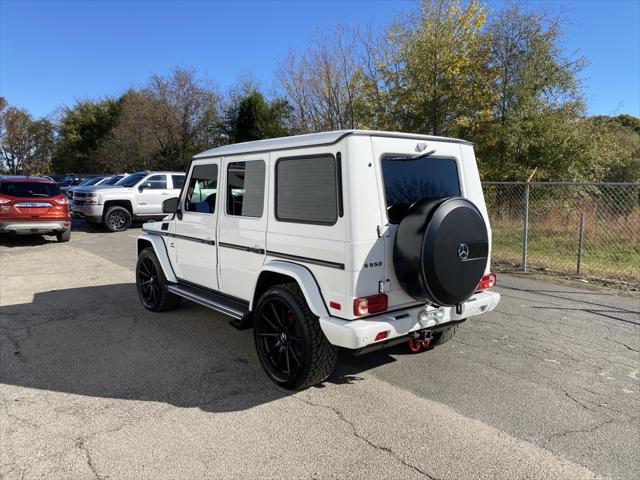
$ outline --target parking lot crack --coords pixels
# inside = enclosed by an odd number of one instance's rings
[[[76,443],[76,447],[80,449],[84,452],[86,459],[87,464],[94,476],[98,480],[102,480],[101,476],[98,472],[94,464],[89,450],[85,444],[85,440],[78,440]]]
[[[364,442],[371,447],[377,450],[384,451],[405,466],[415,471],[426,478],[432,480],[436,480],[438,479],[416,466],[406,461],[400,457],[390,448],[373,442],[358,432],[355,423],[347,419],[341,411],[333,407],[314,403],[306,399],[299,397],[295,397],[295,398],[308,405],[313,407],[320,408],[333,412],[339,420],[348,425],[352,432],[353,436]]]
[[[551,435],[547,438],[546,443],[550,443],[552,440],[576,434],[591,433],[601,428],[614,422],[616,419],[609,419],[602,422],[596,424],[590,427],[572,430],[567,430],[556,433]]]

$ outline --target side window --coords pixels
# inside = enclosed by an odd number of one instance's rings
[[[214,213],[217,193],[218,165],[213,164],[207,165],[198,165],[194,167],[189,183],[186,195],[185,206],[185,211],[203,213]]]
[[[172,175],[172,179],[173,189],[180,189],[183,187],[185,180],[185,176],[183,175]]]
[[[322,156],[287,158],[279,159],[276,165],[276,189],[275,212],[276,218],[280,221],[332,225],[338,220],[338,187],[336,161],[332,155],[324,155]]]
[[[263,213],[265,177],[265,162],[261,160],[256,161],[238,162],[229,163],[227,175],[227,214],[235,216],[261,217]]]
[[[148,189],[167,189],[167,182],[166,175],[153,175],[146,180],[144,184],[148,185]]]

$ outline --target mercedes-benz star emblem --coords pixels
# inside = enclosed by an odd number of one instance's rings
[[[462,260],[466,260],[468,258],[469,254],[469,248],[467,244],[465,243],[460,243],[457,253],[459,258]]]

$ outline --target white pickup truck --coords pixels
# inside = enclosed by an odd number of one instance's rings
[[[91,223],[101,223],[110,231],[122,231],[128,229],[133,220],[141,220],[162,219],[167,215],[162,213],[162,202],[168,198],[179,196],[185,177],[184,172],[138,172],[127,176],[112,186],[101,186],[89,187],[75,190],[71,204],[72,215],[84,218]]]

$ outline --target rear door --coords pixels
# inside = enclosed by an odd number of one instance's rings
[[[137,214],[146,215],[162,215],[162,202],[172,195],[167,174],[155,174],[149,176],[138,186],[137,199]]]
[[[225,293],[244,300],[250,300],[255,283],[265,258],[267,219],[267,166],[268,154],[242,156],[224,158],[223,169],[224,189],[220,189],[224,196],[220,200],[221,209],[219,219],[219,270],[220,290]]]
[[[218,290],[216,236],[218,201],[218,185],[220,173],[220,160],[207,160],[192,163],[189,179],[189,183],[181,199],[181,215],[176,215],[172,235],[168,242],[169,248],[176,248],[176,270],[180,279],[211,289]]]
[[[376,167],[378,171],[380,208],[385,213],[386,227],[383,235],[385,242],[385,261],[386,291],[390,309],[417,303],[402,288],[397,279],[393,261],[393,251],[395,235],[403,212],[413,203],[422,199],[464,195],[463,174],[459,144],[451,142],[440,142],[411,139],[371,137]],[[428,153],[422,157],[417,155]]]

